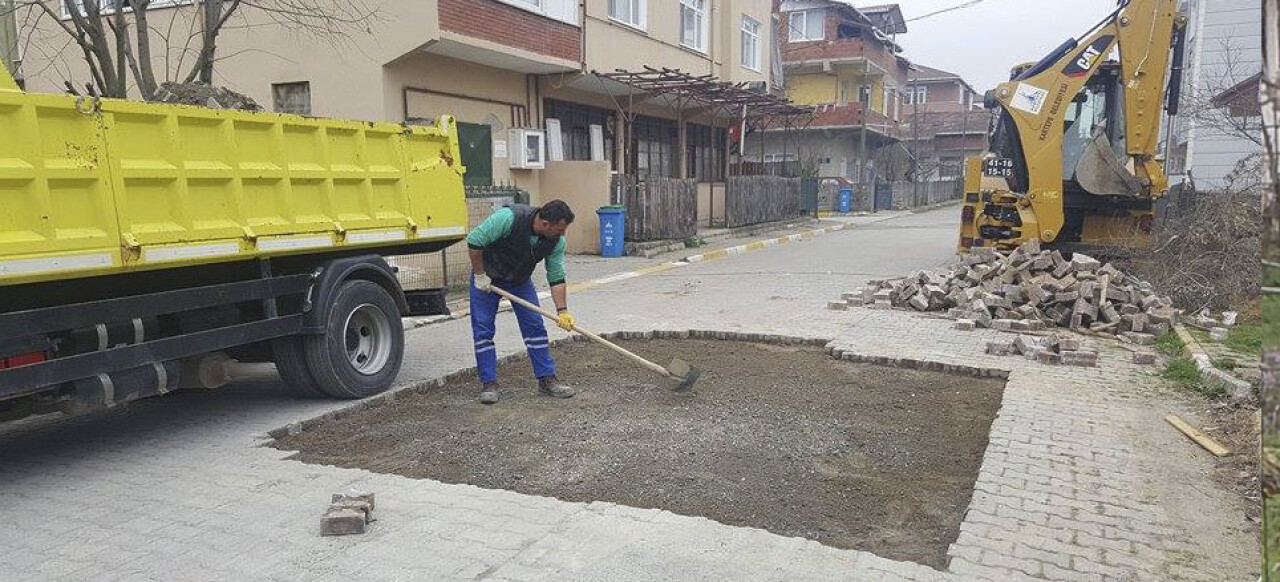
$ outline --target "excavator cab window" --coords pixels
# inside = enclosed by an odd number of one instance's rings
[[[1100,132],[1105,134],[1116,152],[1124,153],[1123,112],[1120,101],[1123,95],[1119,82],[1119,64],[1108,63],[1099,69],[1075,97],[1064,113],[1063,161],[1062,168],[1064,182],[1074,180],[1076,168],[1088,143]]]

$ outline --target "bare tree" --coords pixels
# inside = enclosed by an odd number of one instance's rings
[[[47,22],[71,45],[78,48],[89,69],[90,81],[87,85],[91,93],[106,97],[127,98],[131,78],[142,98],[150,100],[156,97],[162,81],[213,83],[215,65],[221,58],[218,49],[218,37],[240,18],[252,13],[256,19],[288,29],[342,41],[359,32],[367,32],[372,24],[380,19],[376,0],[196,0],[178,5],[172,0],[16,0],[14,10],[23,14],[22,31],[29,38]],[[161,7],[176,11],[167,28],[154,27],[149,20],[152,11]],[[186,17],[189,28],[185,40],[172,27],[181,17]],[[168,57],[174,50],[181,54],[175,64]],[[164,67],[164,77],[157,77],[156,65]],[[79,92],[69,81],[68,89]]]
[[[1198,82],[1186,83],[1182,89],[1180,116],[1194,123],[1198,127],[1227,136],[1244,139],[1262,146],[1259,116],[1249,107],[1241,107],[1236,104],[1219,102],[1218,96],[1255,79],[1258,73],[1256,60],[1246,60],[1241,56],[1251,53],[1236,48],[1231,38],[1225,38],[1220,41],[1219,52],[1221,59],[1216,66],[1204,73]],[[1250,107],[1253,100],[1248,98]]]

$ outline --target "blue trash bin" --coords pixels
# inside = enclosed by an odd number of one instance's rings
[[[840,213],[848,213],[851,211],[853,192],[852,187],[843,187],[839,189],[838,198],[838,203],[837,208]]]
[[[624,255],[625,221],[625,207],[617,205],[601,207],[597,210],[600,228],[600,247],[602,256],[608,258],[620,257]]]

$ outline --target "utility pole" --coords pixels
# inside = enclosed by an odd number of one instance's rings
[[[913,158],[912,162],[913,170],[912,174],[913,186],[913,205],[918,205],[919,199],[920,172],[919,163],[920,146],[919,139],[919,103],[918,78],[911,81],[910,87],[912,92],[912,96],[913,112],[912,116],[913,148]]]
[[[864,74],[860,80],[858,100],[861,111],[861,125],[858,170],[859,174],[857,182],[862,195],[867,196],[869,191],[866,182],[867,173],[866,169],[867,159],[867,116],[871,98],[869,85],[867,85],[867,103],[863,103],[861,99],[861,85],[869,82],[870,64],[864,53]],[[871,191],[873,201],[872,205],[874,210],[874,192]]]

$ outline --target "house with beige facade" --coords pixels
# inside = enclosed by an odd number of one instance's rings
[[[0,60],[16,79],[22,80],[20,46],[18,40],[15,6],[13,0],[0,0]]]
[[[882,5],[863,10],[844,2],[832,0],[784,0],[777,3],[781,60],[785,77],[786,97],[796,104],[817,107],[817,114],[796,127],[760,128],[748,142],[744,155],[767,166],[776,165],[788,174],[802,173],[824,178],[844,178],[855,182],[874,180],[875,172],[871,153],[898,140],[903,113],[902,99],[912,67],[894,38],[908,30],[896,5]]]
[[[469,187],[503,185],[526,191],[534,203],[559,197],[573,204],[581,219],[569,233],[572,251],[589,252],[597,249],[595,208],[609,203],[609,184],[613,174],[695,178],[709,198],[700,212],[712,213],[711,192],[726,177],[729,117],[719,110],[677,104],[605,76],[613,72],[663,68],[768,90],[775,36],[771,0],[381,0],[366,30],[353,30],[336,37],[297,31],[246,4],[219,38],[216,83],[254,98],[268,110],[319,116],[425,124],[445,113],[458,120]],[[40,50],[29,50],[24,65],[29,90],[58,92],[67,80],[83,86],[88,72],[78,50],[60,50],[67,41],[47,18],[38,29],[19,31],[24,40]],[[187,30],[200,11],[188,0],[154,1],[149,16],[154,29]],[[158,70],[171,69],[184,55],[182,45],[155,50]]]

